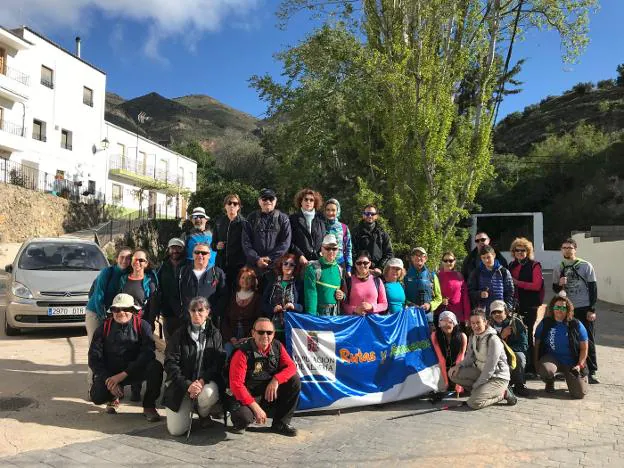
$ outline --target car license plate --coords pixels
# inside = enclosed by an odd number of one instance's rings
[[[48,316],[64,316],[81,315],[85,315],[85,306],[77,306],[75,307],[48,307]]]

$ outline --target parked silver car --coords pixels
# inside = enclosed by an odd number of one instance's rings
[[[20,329],[33,328],[66,327],[83,327],[85,323],[85,307],[87,303],[89,290],[100,270],[108,266],[108,261],[99,246],[93,242],[75,238],[33,238],[25,242],[18,252],[13,263],[4,268],[10,275],[7,286],[7,300],[4,326],[6,334],[10,336],[19,333]]]

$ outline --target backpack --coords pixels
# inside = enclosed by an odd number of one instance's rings
[[[316,281],[319,282],[321,278],[322,272],[321,264],[318,260],[314,260],[309,262],[314,268],[315,270]],[[338,264],[337,265],[339,269],[341,279],[343,276],[343,271],[342,267]]]
[[[516,369],[517,366],[517,362],[515,353],[509,346],[506,342],[497,335],[495,336],[502,342],[507,359],[507,363],[508,363],[510,369],[512,370]],[[489,342],[490,338],[494,335],[488,335],[487,341],[489,346]]]
[[[104,292],[106,293],[107,290],[113,275],[113,268],[115,267],[110,266],[105,268],[108,270],[105,285]],[[92,297],[96,287],[98,278],[97,276],[92,283],[92,284],[88,293],[88,297],[89,299]]]
[[[584,260],[577,258],[573,264],[571,265],[565,265],[563,261],[561,262],[560,267],[560,278],[565,276],[565,273],[566,269],[570,269],[574,271],[577,277],[581,279],[586,287],[587,288],[589,289],[587,283],[587,281],[579,274],[577,268],[575,267],[583,261]]]
[[[141,336],[141,319],[138,314],[133,314],[132,323],[133,321],[133,328],[138,335]],[[113,318],[106,318],[103,324],[103,337],[106,338],[110,333],[112,325]]]

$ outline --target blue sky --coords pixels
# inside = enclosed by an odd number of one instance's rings
[[[275,76],[280,73],[280,65],[273,57],[274,53],[296,43],[312,30],[313,25],[304,14],[294,19],[285,31],[276,28],[277,0],[179,0],[173,4],[168,0],[144,0],[137,2],[122,0],[3,0],[3,8],[0,12],[0,24],[9,28],[25,23],[70,50],[74,50],[74,36],[82,36],[82,57],[107,72],[107,89],[129,99],[154,91],[167,97],[173,97],[191,94],[207,94],[233,107],[260,117],[267,108],[247,82],[251,75],[269,73]],[[518,110],[551,94],[558,94],[581,81],[595,81],[616,76],[615,67],[624,61],[624,33],[624,0],[604,0],[600,11],[591,18],[590,44],[576,65],[562,63],[558,37],[553,33],[531,33],[514,49],[514,59],[527,58],[520,80],[525,82],[522,93],[507,98],[502,104],[500,116]]]

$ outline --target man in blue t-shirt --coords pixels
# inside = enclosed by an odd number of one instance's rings
[[[193,262],[193,252],[196,245],[200,243],[210,245],[212,241],[212,232],[208,229],[207,224],[210,218],[206,214],[205,209],[201,207],[197,207],[192,210],[191,219],[194,227],[187,233],[182,234],[181,239],[185,242],[186,248],[185,247],[187,263],[192,264]],[[216,258],[216,252],[211,249],[210,261],[207,268],[210,268],[214,266]]]

